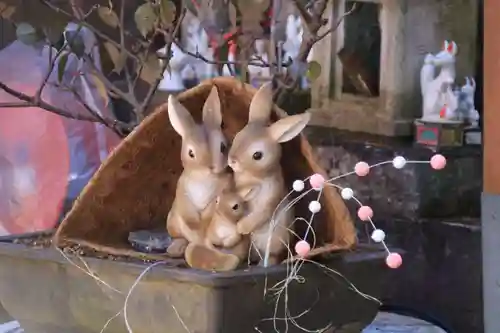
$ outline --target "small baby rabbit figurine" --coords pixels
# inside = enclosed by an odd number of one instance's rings
[[[205,241],[206,229],[212,217],[216,197],[227,183],[231,176],[227,171],[227,145],[226,140],[221,130],[222,119],[220,101],[217,89],[215,86],[210,93],[203,107],[203,124],[196,124],[190,113],[174,96],[170,95],[168,99],[168,113],[170,121],[174,129],[182,138],[181,159],[184,169],[178,181],[175,198],[167,218],[167,229],[170,235],[174,240],[166,252],[172,257],[182,257],[188,242],[200,243]]]
[[[253,199],[253,197],[257,192],[255,187],[242,190],[239,194],[235,192],[234,186],[224,188],[216,200],[216,206],[214,214],[207,230],[206,239],[207,244],[205,246],[195,243],[191,243],[187,246],[185,255],[186,261],[190,267],[207,270],[220,271],[225,271],[234,270],[244,259],[248,257],[250,245],[250,236],[239,234],[236,227],[237,223],[247,212],[248,208],[246,202]],[[220,248],[214,251],[213,246],[214,245]]]
[[[257,186],[259,190],[249,202],[249,213],[238,222],[237,227],[238,232],[243,235],[251,234],[252,245],[257,251],[260,258],[264,258],[264,253],[269,249],[269,264],[278,263],[285,245],[289,242],[290,234],[288,229],[294,221],[294,214],[291,209],[283,210],[288,202],[283,202],[275,215],[277,207],[286,195],[286,191],[280,163],[282,149],[280,144],[292,140],[303,130],[310,120],[310,114],[306,113],[287,117],[279,120],[269,125],[273,105],[271,82],[262,86],[253,97],[249,109],[249,119],[247,124],[235,137],[229,152],[228,162],[234,173],[235,182],[238,189]],[[272,215],[275,226],[270,234],[270,226]]]

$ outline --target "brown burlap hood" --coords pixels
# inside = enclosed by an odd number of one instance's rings
[[[149,116],[119,145],[102,165],[78,198],[57,231],[54,237],[54,245],[61,247],[77,244],[114,255],[137,256],[127,241],[129,232],[137,230],[165,227],[166,218],[174,198],[177,180],[182,171],[180,156],[181,139],[169,124],[166,103]],[[256,89],[233,78],[217,78],[203,82],[199,85],[180,94],[178,98],[193,115],[196,121],[201,122],[202,107],[213,85],[217,86],[220,95],[225,133],[230,140],[243,128],[248,119],[248,108]],[[326,186],[322,199],[322,210],[315,218],[315,227],[318,245],[324,245],[321,252],[336,249],[345,249],[353,246],[356,240],[353,222],[345,204],[335,189]],[[286,183],[290,190],[294,180],[303,179],[314,173],[326,174],[314,158],[311,146],[302,134],[290,142],[283,145],[282,165]],[[300,201],[295,210],[297,216],[308,217],[310,213],[307,208],[310,198],[306,197]],[[284,111],[275,106],[273,118],[287,116]],[[297,222],[298,234],[304,226]]]

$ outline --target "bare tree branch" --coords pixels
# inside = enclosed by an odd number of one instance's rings
[[[4,83],[0,82],[0,89],[20,100],[20,102],[12,102],[0,103],[0,108],[25,108],[36,107],[70,119],[92,122],[101,122],[111,128],[126,129],[124,130],[130,129],[128,125],[115,119],[103,117],[99,118],[78,114],[73,114],[73,113],[54,106],[41,100],[36,100],[34,96],[30,96],[10,88]]]
[[[91,67],[91,73],[96,82],[102,84],[98,89],[101,95],[111,95],[128,103],[132,108],[137,120],[133,125],[102,117],[75,91],[70,89],[76,100],[87,111],[89,115],[75,114],[50,104],[42,100],[43,90],[48,83],[50,75],[64,51],[71,51],[67,44],[56,52],[51,50],[49,68],[35,94],[30,96],[9,87],[4,83],[0,83],[0,89],[17,98],[19,102],[0,104],[1,108],[14,107],[38,107],[64,117],[86,121],[100,122],[120,133],[129,130],[141,121],[170,63],[172,42],[176,42],[179,47],[186,55],[212,65],[227,66],[231,69],[236,68],[241,72],[244,79],[248,78],[247,66],[271,69],[273,79],[277,84],[275,95],[277,103],[281,102],[286,94],[295,90],[299,84],[300,75],[292,70],[282,71],[281,69],[306,64],[308,55],[315,44],[336,30],[343,19],[354,11],[355,6],[343,15],[335,25],[320,34],[320,29],[329,21],[323,17],[327,6],[328,0],[310,1],[307,7],[299,0],[289,0],[288,4],[294,5],[301,16],[304,26],[303,38],[296,58],[283,60],[274,50],[281,52],[275,44],[268,61],[253,52],[255,41],[263,36],[257,30],[242,26],[242,18],[245,13],[237,10],[237,18],[232,27],[225,27],[226,31],[219,30],[226,24],[219,17],[229,11],[227,0],[221,0],[208,5],[199,0],[194,1],[202,26],[210,37],[215,39],[220,46],[230,41],[224,39],[224,33],[232,32],[231,39],[239,44],[238,54],[235,61],[220,59],[212,60],[197,51],[193,52],[186,50],[176,39],[186,13],[185,7],[173,17],[172,22],[166,22],[160,7],[160,1],[144,2],[141,6],[149,4],[157,17],[145,16],[146,23],[152,25],[145,30],[137,26],[143,37],[136,35],[126,28],[128,22],[125,18],[125,0],[117,0],[120,4],[117,14],[113,10],[113,1],[109,0],[110,15],[114,15],[112,28],[117,29],[116,40],[88,22],[89,14],[99,6],[95,5],[85,14],[83,9],[84,0],[67,0],[72,8],[62,7],[50,0],[38,0],[49,9],[65,17],[70,21],[88,29],[96,35],[99,42],[105,42],[108,54],[113,57],[107,46],[116,48],[120,58],[114,61],[116,72],[121,75],[117,82],[112,77],[98,69],[90,55],[82,55],[83,61]],[[138,99],[139,80],[147,80],[150,85],[144,98]],[[165,56],[156,56],[157,50],[164,47],[166,51]],[[280,4],[280,11],[286,0],[272,1]],[[255,22],[247,17],[245,22],[250,26]],[[152,71],[158,71],[157,76],[147,75]],[[271,43],[278,44],[276,38],[271,38]],[[272,22],[276,23],[276,14],[274,12]],[[161,66],[153,63],[162,59]],[[127,82],[122,85],[122,78]],[[227,6],[221,9],[216,6]],[[149,62],[150,56],[153,62]]]
[[[150,103],[158,87],[169,64],[170,58],[166,61],[164,61],[161,67],[160,74],[151,86],[143,102],[142,106],[142,110],[146,110]],[[171,47],[175,37],[180,29],[187,10],[183,9],[180,16],[178,17],[175,28],[174,28],[171,36],[165,36],[167,40],[166,53],[167,57],[171,57]]]

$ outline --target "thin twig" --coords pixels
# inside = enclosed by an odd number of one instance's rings
[[[164,60],[161,67],[160,74],[155,80],[152,84],[141,106],[141,114],[142,116],[149,105],[160,83],[163,78],[164,72],[166,71],[170,61],[170,59]],[[187,12],[188,11],[184,8],[181,13],[177,20],[175,28],[173,30],[170,40],[167,39],[166,54],[168,58],[171,54],[171,49],[174,39],[181,27],[184,18]]]
[[[122,0],[121,3],[120,14],[119,19],[120,41],[120,58],[122,55],[122,51],[123,53],[126,48],[125,43],[125,35],[124,16],[125,0]],[[128,87],[128,92],[131,93],[135,98],[135,95],[133,95],[134,89],[134,87],[131,76],[127,61],[125,60],[124,68],[125,76]]]
[[[56,6],[49,1],[45,0],[41,2],[56,12],[62,14],[67,17],[79,24],[81,24],[87,28],[96,35],[106,41],[112,44],[120,50],[120,44],[104,33],[98,30],[91,25],[84,21],[83,19],[79,18],[72,14]],[[124,48],[123,50],[127,55],[129,57],[139,62],[141,61],[135,54]]]
[[[22,101],[23,102],[12,102],[0,103],[0,108],[18,108],[37,107],[56,114],[67,118],[85,121],[94,122],[100,122],[100,120],[93,117],[77,114],[73,114],[67,111],[47,103],[42,100],[36,101],[34,97],[15,90],[9,87],[5,83],[0,82],[0,89]],[[126,124],[113,119],[103,117],[102,119],[105,123],[109,127],[117,125],[126,128]]]

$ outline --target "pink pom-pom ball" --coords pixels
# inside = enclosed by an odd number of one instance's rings
[[[316,190],[321,190],[323,187],[325,182],[325,178],[320,174],[316,173],[311,176],[309,180],[311,187]]]
[[[430,164],[433,169],[438,170],[444,169],[446,165],[446,159],[443,155],[439,154],[437,154],[433,156],[432,157],[430,160]]]
[[[403,261],[401,255],[397,253],[390,253],[386,258],[386,263],[389,268],[395,269],[399,268],[402,264]]]
[[[303,257],[307,256],[311,249],[310,245],[307,241],[303,240],[301,240],[297,242],[295,246],[295,252],[296,252],[298,256]]]
[[[367,162],[358,162],[355,166],[354,170],[356,174],[357,175],[361,177],[368,175],[370,168]]]
[[[361,206],[358,210],[358,212],[357,213],[359,218],[363,221],[369,221],[373,216],[373,211],[371,207],[367,206]]]

